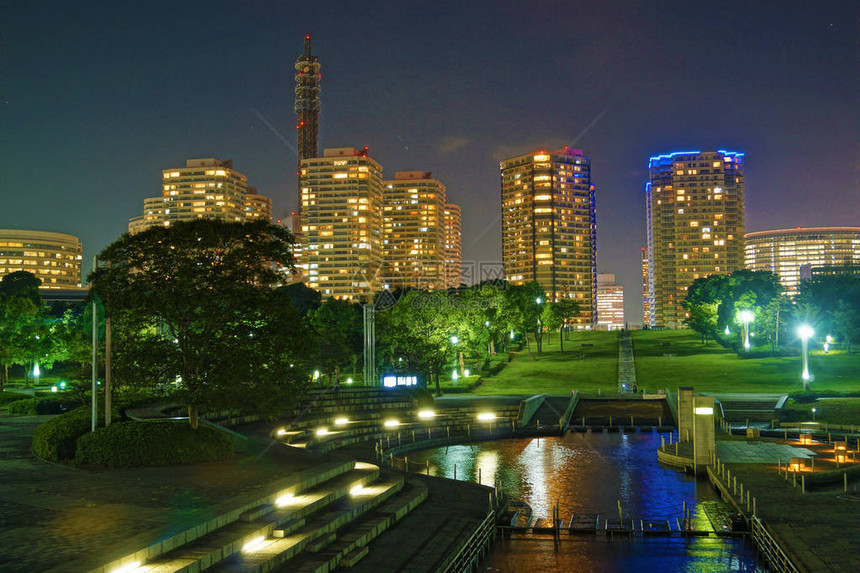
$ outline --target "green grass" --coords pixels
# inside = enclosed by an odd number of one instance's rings
[[[512,361],[496,376],[482,378],[482,384],[471,393],[479,395],[522,394],[567,394],[574,389],[595,393],[599,388],[604,392],[614,392],[617,388],[617,333],[599,332],[571,332],[570,339],[565,341],[565,353],[559,350],[558,334],[554,334],[550,343],[544,338],[543,352],[540,357],[536,357],[534,341],[531,342],[531,353],[526,349],[515,353]]]
[[[678,386],[692,386],[699,392],[744,392],[789,393],[801,391],[802,385],[800,380],[801,356],[772,357],[763,352],[751,358],[740,358],[735,352],[726,349],[713,342],[704,347],[695,332],[683,331],[637,331],[633,333],[637,379],[641,387],[664,387],[672,391]],[[860,354],[831,353],[827,355],[814,350],[810,355],[810,370],[815,377],[809,388],[817,392],[860,392]]]
[[[816,408],[815,421],[841,425],[860,425],[860,398],[824,398],[812,402],[798,403],[790,399],[783,408],[782,421],[791,422],[807,422],[812,421],[812,408]]]

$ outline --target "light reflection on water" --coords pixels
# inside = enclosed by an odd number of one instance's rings
[[[604,518],[617,519],[617,504],[620,499],[625,517],[649,521],[681,519],[684,502],[691,508],[694,525],[708,519],[696,501],[719,499],[708,482],[661,466],[656,462],[656,449],[660,443],[660,434],[574,433],[565,437],[513,439],[445,447],[409,453],[409,460],[424,464],[429,460],[431,474],[453,478],[456,466],[457,479],[477,481],[479,472],[482,484],[491,485],[497,481],[510,496],[523,499],[531,506],[535,517],[551,518],[553,506],[558,502],[562,519],[569,520],[572,513],[598,513]],[[496,544],[487,564],[498,571],[650,571],[757,571],[752,551],[739,540],[720,538],[669,539],[665,538],[612,542],[600,536],[588,539],[564,535],[559,554],[554,553],[552,538],[531,536]]]

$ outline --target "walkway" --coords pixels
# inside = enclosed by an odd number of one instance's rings
[[[634,361],[633,341],[629,331],[625,329],[619,338],[618,371],[618,392],[623,393],[632,392],[636,384],[636,375]]]

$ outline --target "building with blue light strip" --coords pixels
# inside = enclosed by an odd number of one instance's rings
[[[687,289],[695,279],[714,274],[727,274],[743,267],[745,220],[744,185],[744,153],[717,149],[717,151],[681,151],[651,157],[649,161],[650,180],[646,185],[646,203],[648,254],[648,302],[650,327],[683,328],[687,314],[682,305]]]

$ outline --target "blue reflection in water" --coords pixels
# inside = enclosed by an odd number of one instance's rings
[[[598,513],[604,518],[617,519],[617,502],[621,502],[625,519],[670,520],[681,518],[684,502],[692,509],[694,523],[705,523],[707,518],[697,501],[718,499],[709,483],[658,465],[655,451],[660,443],[660,434],[582,434],[572,433],[563,438],[529,438],[444,447],[409,454],[410,461],[430,461],[430,474],[453,478],[455,463],[457,479],[477,481],[479,468],[482,484],[491,485],[497,481],[510,496],[523,499],[531,506],[535,517],[549,518],[557,501],[563,518],[568,521],[573,513]],[[499,571],[639,571],[758,571],[751,550],[738,540],[718,538],[669,539],[665,538],[612,542],[600,537],[588,540],[565,536],[558,555],[554,552],[552,540],[532,537],[525,539],[513,539],[497,545],[488,564]]]

